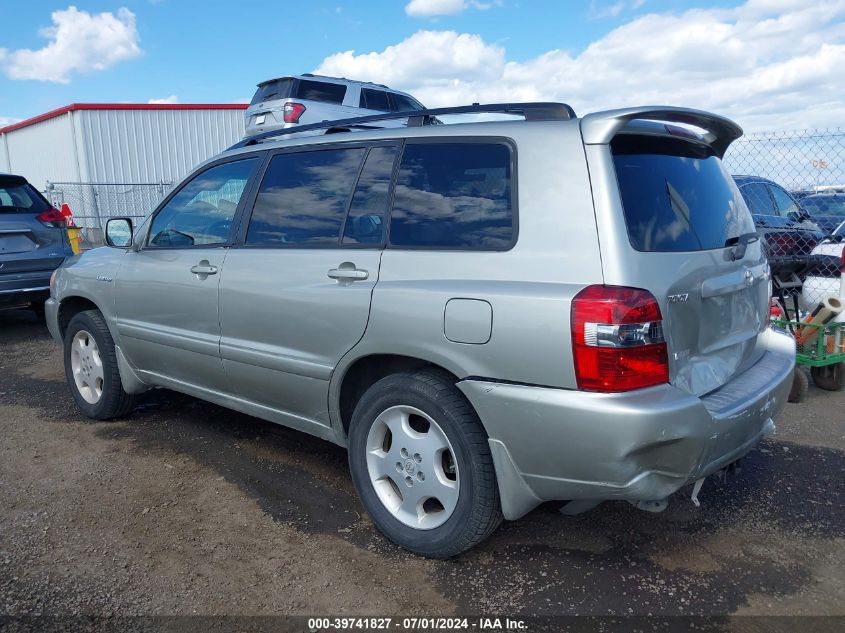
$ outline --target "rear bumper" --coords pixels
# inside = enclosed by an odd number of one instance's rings
[[[601,499],[650,500],[663,499],[686,484],[717,471],[743,456],[765,435],[775,430],[772,419],[786,401],[791,386],[795,355],[793,338],[770,329],[765,336],[767,351],[756,364],[718,390],[700,398],[668,385],[621,394],[603,394],[466,380],[458,385],[475,407],[487,431],[497,475],[504,514],[509,519],[517,518],[545,500]]]
[[[28,303],[45,301],[50,295],[49,286],[52,270],[0,275],[0,307],[10,306]]]

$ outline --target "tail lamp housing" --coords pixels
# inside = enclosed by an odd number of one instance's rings
[[[582,390],[608,393],[629,391],[667,383],[669,379],[668,352],[663,332],[662,316],[658,303],[652,294],[642,289],[614,286],[594,285],[584,289],[574,297],[571,307],[572,348],[578,388]]]
[[[283,109],[284,122],[298,124],[302,114],[306,111],[306,107],[300,103],[294,102],[286,102]]]
[[[50,228],[65,228],[67,225],[67,219],[59,210],[52,208],[36,216],[36,219],[44,225]]]

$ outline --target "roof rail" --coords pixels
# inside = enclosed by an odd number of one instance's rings
[[[307,77],[327,79],[342,81],[358,84],[376,86],[390,90],[394,90],[383,84],[352,79],[344,77],[337,77],[325,75],[321,75],[312,73],[303,73],[300,77]]]
[[[553,102],[529,102],[525,103],[474,104],[467,106],[451,107],[387,113],[339,120],[332,120],[263,132],[243,139],[227,149],[236,149],[260,143],[265,140],[303,132],[331,129],[336,132],[345,127],[365,127],[365,123],[408,118],[408,128],[436,124],[436,116],[486,113],[523,115],[526,121],[564,121],[576,118],[575,112],[568,104]]]

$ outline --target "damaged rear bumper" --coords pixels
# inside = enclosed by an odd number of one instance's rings
[[[669,385],[618,394],[603,394],[470,380],[458,384],[478,413],[488,433],[505,518],[517,519],[543,501],[589,499],[653,500],[665,498],[688,483],[713,473],[745,455],[763,436],[775,430],[772,419],[787,400],[794,368],[794,342],[790,336],[771,330],[766,335],[767,351],[753,366],[711,394],[699,398]]]

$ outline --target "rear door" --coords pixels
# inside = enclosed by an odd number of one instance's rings
[[[284,414],[286,424],[315,433],[314,424],[328,426],[327,400],[329,379],[340,358],[362,338],[368,321],[371,296],[378,277],[384,238],[384,220],[397,148],[394,144],[347,145],[280,152],[272,157],[261,180],[249,220],[243,222],[241,244],[230,250],[220,284],[221,355],[228,377],[239,396]]]
[[[43,196],[21,177],[0,175],[0,275],[8,279],[12,276],[28,273],[51,271],[60,265],[65,257],[70,254],[64,221]]]
[[[716,151],[708,144],[686,138],[682,129],[672,133],[662,126],[617,134],[605,149],[588,147],[594,186],[607,187],[612,199],[604,206],[601,194],[596,199],[606,284],[643,288],[651,292],[660,304],[669,352],[670,380],[675,386],[700,396],[718,388],[759,359],[764,350],[757,340],[768,325],[769,299],[769,274],[765,254],[746,205]],[[602,151],[609,154],[608,170],[600,169]]]

